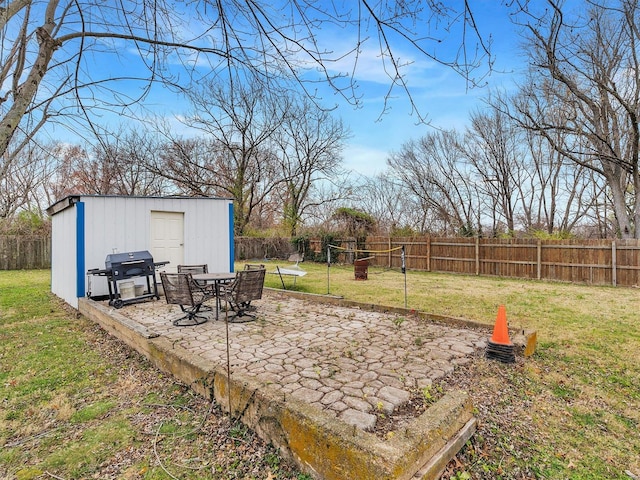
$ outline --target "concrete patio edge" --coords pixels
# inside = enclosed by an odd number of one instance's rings
[[[319,479],[336,480],[357,478],[363,480],[399,480],[418,479],[427,480],[439,478],[443,468],[475,431],[476,421],[472,414],[472,405],[468,395],[461,391],[451,391],[419,417],[384,440],[375,435],[346,424],[316,408],[283,394],[240,373],[232,372],[230,382],[224,366],[214,364],[194,355],[124,316],[111,307],[85,298],[79,300],[79,312],[146,357],[157,367],[188,385],[196,392],[208,399],[214,399],[224,409],[253,429],[266,441],[275,444],[282,453],[306,472]]]

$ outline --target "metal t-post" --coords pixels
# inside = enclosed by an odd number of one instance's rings
[[[330,250],[330,246],[328,246],[327,249],[327,295],[331,294],[330,293],[330,267],[331,263]]]
[[[405,247],[403,244],[402,249],[401,255],[402,265],[402,272],[404,276],[404,292],[405,302],[404,306],[406,310],[407,308],[407,277],[406,273],[405,252]]]

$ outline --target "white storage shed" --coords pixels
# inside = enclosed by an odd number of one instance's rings
[[[153,257],[154,262],[168,262],[160,271],[175,272],[179,264],[207,264],[210,272],[234,272],[233,203],[232,199],[200,197],[152,197],[85,195],[73,195],[56,202],[47,211],[52,218],[52,259],[51,264],[52,292],[74,307],[78,308],[78,298],[86,296],[108,296],[109,285],[106,277],[87,275],[89,269],[104,269],[107,255],[114,253],[149,251]]]

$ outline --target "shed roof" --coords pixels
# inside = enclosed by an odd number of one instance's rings
[[[113,198],[150,199],[159,199],[163,200],[174,199],[203,200],[233,200],[232,198],[218,197],[192,196],[151,196],[129,195],[118,195],[83,194],[79,195],[70,195],[56,202],[47,208],[47,214],[52,216],[78,203],[82,197],[103,198]]]

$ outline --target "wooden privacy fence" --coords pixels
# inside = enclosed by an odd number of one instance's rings
[[[0,270],[39,269],[49,269],[51,266],[51,244],[50,237],[44,236],[0,235]]]
[[[0,235],[0,270],[37,269],[46,269],[51,268],[51,240],[49,236],[38,236]],[[235,260],[241,260],[268,258],[287,258],[294,250],[289,238],[245,238],[237,237],[235,241]]]
[[[370,265],[392,268],[400,268],[402,264],[402,250],[397,248],[404,246],[406,268],[414,270],[521,278],[607,285],[633,286],[640,285],[640,240],[552,240],[473,238],[409,237],[368,237],[358,257],[372,256]],[[0,235],[0,270],[29,269],[51,268],[51,242],[49,236],[34,236]],[[264,258],[286,258],[294,249],[289,238],[235,238],[235,256],[237,260]],[[353,262],[354,254],[335,251],[331,253],[333,261]],[[333,242],[352,252],[357,244],[353,238]],[[311,251],[321,251],[321,239],[310,239]]]
[[[634,286],[640,284],[640,240],[548,240],[526,239],[407,237],[367,237],[364,247],[360,247],[358,258],[371,256],[370,265],[392,268],[400,268],[402,264],[402,250],[396,247],[405,247],[405,264],[407,269],[475,275],[483,275],[608,285]],[[340,241],[340,246],[350,249],[355,249],[355,240]],[[316,240],[311,243],[316,250],[321,241]],[[349,256],[345,253],[342,259],[349,261]]]

